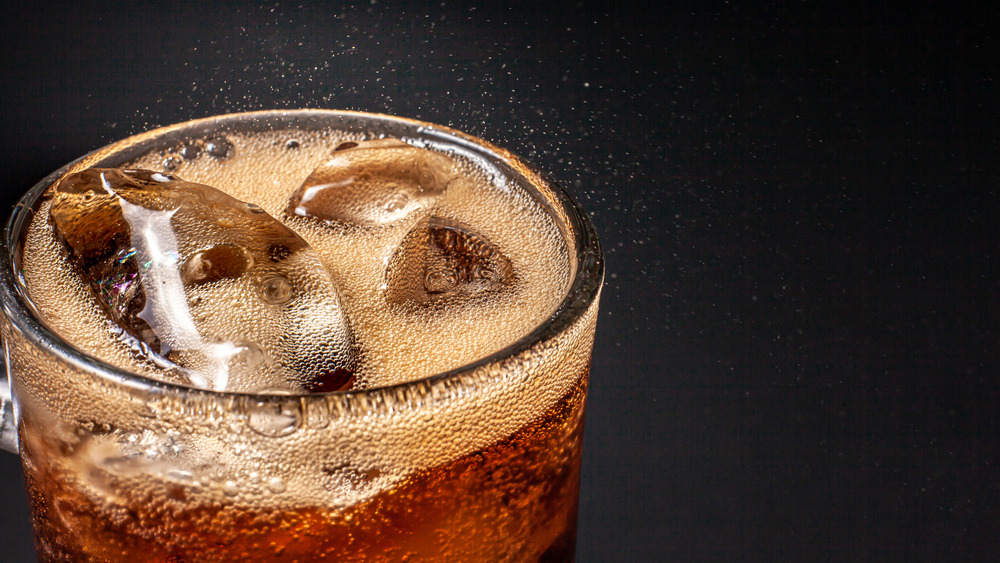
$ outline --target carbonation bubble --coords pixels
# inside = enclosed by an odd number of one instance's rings
[[[301,413],[296,403],[289,401],[258,401],[250,404],[247,421],[248,426],[259,434],[270,437],[281,437],[289,435],[296,431],[301,422]]]
[[[180,155],[187,160],[192,160],[196,158],[200,155],[202,148],[198,144],[194,143],[188,143],[183,146],[180,151]]]
[[[182,263],[181,268],[182,279],[186,284],[203,283],[208,283],[225,279],[237,279],[253,266],[253,257],[246,249],[232,244],[218,244],[207,249],[197,252]]]
[[[269,480],[267,484],[267,488],[273,493],[278,494],[284,492],[286,489],[286,484],[280,477],[274,477]]]
[[[272,304],[283,304],[291,300],[293,292],[292,287],[288,280],[284,277],[278,274],[273,274],[262,279],[261,286],[262,296],[265,301]]]
[[[232,150],[233,146],[229,140],[221,136],[210,139],[205,144],[206,153],[216,158],[224,158],[228,156]]]
[[[177,156],[173,155],[168,155],[162,162],[162,167],[168,171],[172,171],[176,169],[179,165],[181,161]]]
[[[285,144],[286,149],[292,150],[297,149],[300,147],[300,143],[301,142],[296,139],[289,139]]]

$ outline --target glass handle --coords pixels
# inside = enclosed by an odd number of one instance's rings
[[[13,404],[11,399],[9,382],[5,362],[0,364],[0,408],[0,441],[0,449],[14,453],[18,453],[18,442],[13,409]]]

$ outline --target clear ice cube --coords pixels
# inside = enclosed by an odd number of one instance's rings
[[[438,217],[432,217],[423,221],[407,234],[389,262],[387,273],[387,301],[397,305],[425,305],[444,301],[484,296],[504,289],[514,283],[516,277],[511,261],[484,237],[462,223]]]
[[[147,170],[89,169],[66,176],[52,188],[50,214],[56,234],[65,242],[70,258],[122,335],[150,360],[198,387],[243,392],[327,391],[350,388],[356,361],[349,327],[341,311],[337,289],[318,256],[302,238],[254,204],[242,202],[214,188]]]
[[[440,153],[412,146],[398,139],[381,140],[344,143],[337,147],[330,160],[313,171],[291,197],[286,212],[291,215],[362,226],[379,226],[394,223],[418,210],[430,207],[436,199],[458,175],[458,168],[452,159]]]

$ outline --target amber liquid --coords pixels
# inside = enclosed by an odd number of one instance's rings
[[[341,509],[318,506],[304,509],[252,508],[232,504],[192,502],[184,488],[170,484],[157,494],[136,495],[127,490],[116,490],[112,498],[92,495],[76,485],[79,476],[64,461],[73,456],[67,445],[44,440],[25,419],[21,428],[25,475],[31,501],[38,556],[41,561],[166,561],[170,562],[233,561],[573,561],[586,377],[541,418],[498,444],[420,473],[360,504]]]

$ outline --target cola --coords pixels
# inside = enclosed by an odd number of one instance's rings
[[[72,351],[90,358],[78,366],[44,356],[11,330],[12,382],[20,401],[19,434],[39,558],[46,561],[563,561],[573,560],[585,398],[602,268],[578,221],[553,187],[505,152],[457,133],[428,134],[426,124],[349,114],[366,127],[346,127],[344,114],[284,112],[270,120],[232,116],[192,123],[126,140],[77,164],[47,187],[24,234],[19,266],[33,313]]]

